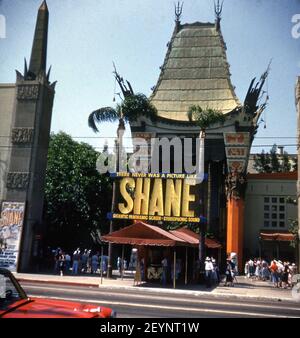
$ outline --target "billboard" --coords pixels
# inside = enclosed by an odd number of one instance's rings
[[[22,233],[25,209],[25,203],[13,202],[3,202],[2,205],[0,219],[0,267],[6,268],[12,271],[16,271],[17,270],[19,254],[21,237]]]
[[[146,220],[161,221],[200,222],[200,198],[199,185],[196,180],[196,175],[171,174],[129,173],[117,173],[117,177],[120,178],[116,180],[117,190],[115,208],[113,213],[109,214],[109,218],[118,219]]]

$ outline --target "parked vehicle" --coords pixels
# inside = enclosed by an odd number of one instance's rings
[[[0,318],[112,318],[116,317],[116,313],[112,309],[93,304],[89,304],[51,299],[43,298],[34,298],[28,297],[16,279],[10,271],[6,269],[0,268]]]

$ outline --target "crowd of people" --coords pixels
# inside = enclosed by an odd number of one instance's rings
[[[59,248],[52,251],[54,259],[54,273],[62,276],[66,274],[70,274],[74,275],[90,273],[91,274],[96,274],[102,271],[103,275],[107,275],[107,256],[101,256],[100,252],[86,249],[82,251],[78,248],[71,254]],[[246,261],[244,268],[245,278],[263,281],[271,281],[276,288],[289,288],[293,286],[293,277],[297,272],[296,264],[287,261],[273,260],[269,262],[264,259],[258,258],[250,259]],[[220,283],[222,279],[217,262],[213,257],[206,257],[204,266],[206,287],[209,288]],[[237,270],[237,263],[235,257],[227,257],[224,279],[224,286],[233,286],[236,280]],[[126,259],[122,259],[118,256],[116,264],[120,275],[129,267]],[[168,262],[166,258],[161,261],[162,267],[162,275],[161,277],[163,285],[166,285],[167,280]],[[143,281],[145,277],[144,274],[144,263],[143,259],[137,267],[139,271],[139,280]],[[176,263],[176,280],[181,272],[181,265],[179,259]],[[173,280],[173,265],[171,274]]]
[[[107,261],[106,256],[102,256],[102,260],[99,251],[92,252],[92,250],[85,249],[82,253],[79,247],[73,252],[72,256],[68,253],[63,251],[61,248],[57,248],[57,249],[53,251],[54,261],[54,273],[62,275],[67,274],[77,275],[81,273],[88,273],[95,274],[101,272],[101,260],[102,262],[102,271],[104,275],[107,273]]]
[[[265,281],[271,281],[276,288],[285,288],[292,287],[292,278],[297,272],[296,264],[286,261],[277,260],[273,259],[270,263],[264,259],[257,258],[247,260],[244,269],[245,277],[248,278]]]

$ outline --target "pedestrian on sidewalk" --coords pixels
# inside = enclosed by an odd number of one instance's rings
[[[78,270],[80,259],[80,250],[78,247],[73,254],[73,259],[72,274],[78,275],[76,274],[78,274]]]
[[[213,264],[210,258],[208,257],[206,257],[205,264],[205,273],[206,287],[209,288],[211,287],[212,274],[214,267],[213,269]]]
[[[271,263],[270,267],[272,283],[275,285],[273,286],[278,288],[279,286],[278,269],[278,268],[276,260],[273,260]]]
[[[233,279],[233,275],[232,266],[230,262],[230,259],[227,259],[227,264],[225,272],[225,275],[226,277],[224,286],[234,286]]]
[[[128,266],[127,261],[128,260],[124,259],[123,266],[124,271],[127,270]]]
[[[141,277],[141,266],[139,261],[138,261],[136,266],[136,270],[134,278],[134,285],[139,286],[140,286],[142,278]]]
[[[71,258],[69,254],[67,253],[66,252],[65,259],[65,270],[67,274],[70,272],[71,262]]]
[[[99,252],[96,253],[95,252],[91,258],[91,272],[92,274],[96,274],[98,269],[99,256]]]
[[[140,261],[140,267],[141,277],[141,281],[144,281],[145,279],[144,275],[146,274],[144,274],[145,270],[145,264],[144,259],[143,257]]]
[[[89,253],[87,249],[85,249],[83,254],[81,258],[82,265],[81,272],[85,273],[87,272],[88,264]]]
[[[59,272],[59,256],[61,249],[58,247],[54,252],[54,274],[58,274]]]
[[[107,273],[107,261],[105,256],[102,256],[102,265],[101,269],[102,269],[104,275],[108,274]],[[101,256],[100,258],[100,265],[101,263]]]
[[[118,257],[117,260],[117,268],[119,272],[120,277],[122,274],[122,262],[121,257]]]
[[[284,262],[284,267],[282,275],[282,283],[283,283],[282,287],[285,289],[287,289],[288,285],[288,278],[289,274],[290,270],[289,272],[289,267],[287,262]]]
[[[163,286],[165,286],[167,282],[167,278],[168,266],[168,261],[166,257],[165,256],[161,262],[162,266],[162,282]]]
[[[60,276],[63,276],[64,275],[65,265],[65,256],[63,251],[61,251],[59,255],[59,264]]]

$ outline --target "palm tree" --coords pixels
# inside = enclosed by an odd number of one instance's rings
[[[200,148],[202,143],[204,145],[206,130],[208,128],[213,124],[218,123],[224,123],[225,117],[220,111],[209,108],[203,109],[198,105],[194,105],[189,108],[187,115],[190,122],[195,122],[200,128],[200,133],[199,137],[202,142],[200,142]],[[203,268],[205,253],[205,239],[206,227],[202,226],[200,229],[199,254],[199,261],[203,264],[201,264]],[[209,180],[208,179],[207,204],[207,225],[209,226],[210,221],[211,197],[211,166],[209,162],[208,170],[208,174]],[[201,155],[204,156],[204,151]]]
[[[117,130],[116,151],[116,171],[119,172],[120,162],[120,149],[122,152],[122,138],[125,131],[125,123],[137,120],[138,116],[144,116],[150,118],[151,120],[155,120],[157,116],[157,109],[153,106],[145,95],[140,93],[134,94],[130,83],[127,81],[130,90],[128,90],[123,80],[115,70],[115,77],[121,88],[124,98],[121,104],[117,104],[116,108],[108,107],[104,107],[96,110],[91,113],[88,118],[88,125],[95,132],[99,132],[97,125],[98,123],[119,121]],[[108,268],[107,277],[112,278],[112,244],[109,242],[108,251]],[[112,212],[114,212],[116,193],[116,185],[114,180],[113,184],[112,203]],[[113,223],[111,219],[110,224],[110,233],[113,232]]]
[[[125,96],[121,104],[117,104],[116,108],[108,107],[104,107],[96,110],[92,112],[89,116],[88,121],[88,125],[92,128],[95,133],[99,131],[97,127],[96,123],[109,122],[114,122],[119,120],[119,124],[123,126],[125,122],[131,122],[136,120],[140,116],[144,116],[150,118],[151,120],[155,120],[157,116],[157,110],[151,103],[145,95],[140,93],[134,94],[133,93]]]

